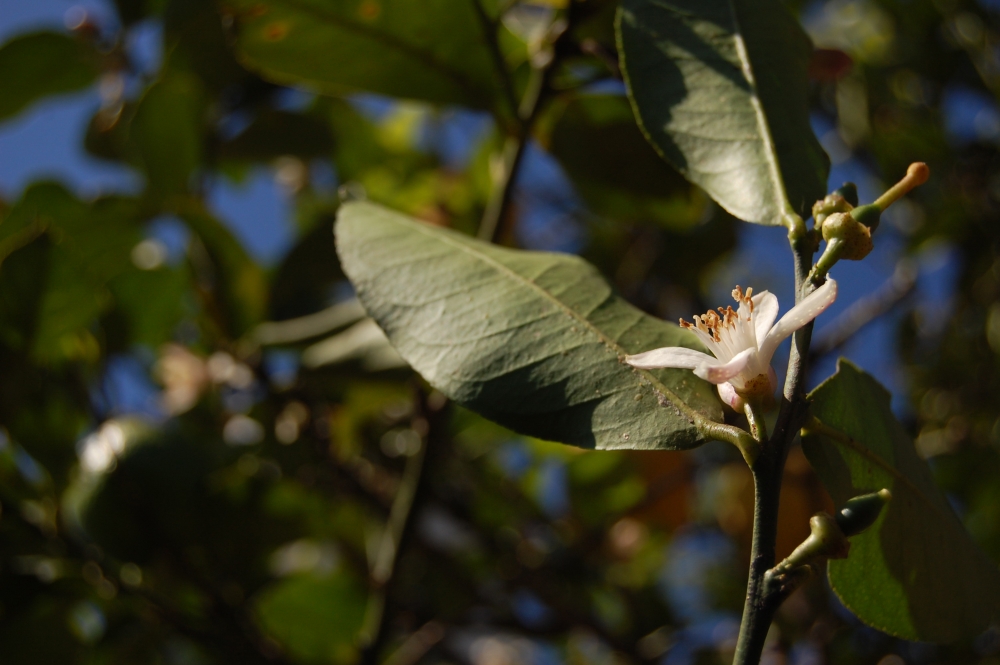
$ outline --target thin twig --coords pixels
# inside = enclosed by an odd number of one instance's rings
[[[477,234],[480,240],[495,242],[501,234],[503,221],[507,215],[513,196],[513,191],[519,170],[536,121],[551,92],[551,77],[566,51],[566,45],[576,18],[576,3],[571,3],[564,28],[551,45],[551,52],[548,58],[537,58],[532,63],[532,69],[526,90],[517,109],[519,124],[516,133],[506,139],[502,154],[502,170],[493,188]]]
[[[418,407],[414,422],[415,429],[424,428],[421,444],[417,452],[408,458],[383,534],[381,542],[372,563],[370,576],[372,589],[366,614],[359,638],[363,651],[359,662],[363,665],[375,665],[385,640],[386,618],[385,608],[390,586],[394,578],[396,564],[404,542],[412,528],[413,518],[425,481],[425,463],[428,449],[439,434],[443,405],[431,405],[427,396],[422,389],[417,388]]]
[[[504,98],[512,115],[517,113],[518,105],[517,98],[512,78],[499,44],[497,31],[498,27],[498,22],[489,16],[480,0],[471,0],[473,7],[482,27],[484,39],[491,56],[496,73],[500,80]]]

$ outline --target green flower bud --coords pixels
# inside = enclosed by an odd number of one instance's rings
[[[835,243],[839,246],[837,252],[837,259],[860,260],[866,257],[873,249],[870,229],[856,220],[851,213],[844,212],[831,214],[824,222],[822,228],[822,236],[832,247]]]
[[[883,489],[877,492],[858,496],[851,499],[839,510],[836,516],[836,522],[845,535],[850,536],[860,533],[870,527],[876,520],[884,507],[892,498],[891,492],[887,489]]]

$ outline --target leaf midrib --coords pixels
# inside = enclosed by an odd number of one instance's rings
[[[767,120],[764,112],[751,62],[742,35],[742,30],[734,0],[729,0],[728,4],[731,12],[734,29],[733,37],[744,77],[750,87],[750,99],[763,140],[765,156],[774,186],[776,209],[786,214],[793,213],[782,178],[776,150]]]
[[[497,260],[467,244],[456,240],[445,233],[433,233],[421,224],[407,220],[396,220],[401,224],[409,225],[422,234],[444,242],[449,245],[488,264],[502,274],[534,290],[543,298],[577,321],[592,333],[607,347],[616,353],[620,361],[623,356],[628,355],[626,351],[594,325],[591,321],[571,308],[535,282],[522,276]],[[632,371],[638,373],[687,417],[699,429],[706,420],[704,416],[693,409],[647,370],[633,368]]]

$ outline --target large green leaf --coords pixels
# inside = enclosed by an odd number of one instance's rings
[[[13,116],[31,104],[49,95],[72,92],[85,88],[94,82],[100,71],[98,54],[91,46],[80,40],[63,34],[48,32],[39,32],[17,37],[0,47],[0,116],[0,120]]]
[[[487,109],[494,108],[503,91],[472,0],[425,0],[418,3],[405,0],[225,0],[224,9],[234,17],[238,54],[248,67],[277,82],[310,86],[331,94],[365,91],[398,97],[464,105]]]
[[[337,246],[343,268],[357,289],[359,298],[407,362],[443,393],[489,418],[522,433],[589,448],[608,449],[681,449],[704,442],[695,424],[705,419],[721,419],[720,405],[710,385],[682,370],[638,371],[622,363],[624,355],[663,346],[698,346],[692,334],[641,312],[616,296],[598,272],[582,259],[568,255],[510,250],[479,242],[458,233],[426,225],[370,203],[356,202],[342,206],[336,227]]]
[[[829,562],[830,584],[847,607],[869,625],[891,634],[913,640],[947,642],[975,634],[1000,615],[1000,573],[995,562],[990,561],[975,545],[940,490],[936,487],[929,467],[917,456],[913,443],[891,413],[889,393],[870,376],[842,359],[835,374],[812,393],[812,412],[823,424],[804,431],[803,449],[838,506],[854,496],[888,487],[894,497],[872,528],[852,538],[849,558]]]
[[[664,157],[735,216],[744,220],[769,225],[780,225],[789,211],[805,216],[810,206],[825,194],[829,161],[810,128],[808,112],[807,67],[812,48],[809,39],[792,16],[775,0],[623,0],[618,17],[618,37],[622,68],[638,121],[651,142]]]

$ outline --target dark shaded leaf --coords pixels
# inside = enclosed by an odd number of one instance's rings
[[[0,120],[13,116],[37,101],[51,95],[72,92],[86,88],[95,81],[100,72],[100,59],[93,47],[81,40],[67,35],[51,32],[40,32],[16,37],[0,47],[0,110]]]
[[[139,103],[129,126],[129,140],[134,143],[151,189],[162,196],[182,194],[189,190],[191,178],[201,162],[203,145],[203,118],[205,107],[201,85],[196,78],[186,74],[171,73],[148,88]]]
[[[264,590],[256,600],[256,615],[264,631],[276,639],[298,659],[310,663],[349,663],[355,660],[355,643],[363,622],[366,604],[366,591],[360,581],[345,571],[331,576],[300,575],[281,580]]]
[[[333,142],[328,123],[311,116],[282,111],[268,110],[259,114],[247,129],[220,147],[220,158],[239,161],[256,161],[267,162],[286,155],[293,155],[301,159],[328,156],[333,146]]]
[[[803,435],[803,449],[838,506],[855,496],[887,488],[894,496],[872,528],[852,538],[849,558],[829,561],[830,584],[847,607],[866,623],[890,634],[912,640],[948,642],[977,634],[1000,615],[1000,573],[995,562],[989,560],[976,546],[934,482],[929,466],[917,456],[912,442],[891,412],[889,393],[870,376],[842,359],[836,374],[812,392],[812,412],[825,427],[808,428]]]
[[[648,144],[637,127],[627,100],[623,95],[579,95],[562,102],[547,140],[549,149],[559,160],[576,185],[582,197],[596,213],[614,220],[654,222],[673,229],[684,229],[696,223],[702,218],[706,201],[701,195],[692,196],[691,188],[677,172],[666,164]]]
[[[185,201],[179,207],[177,213],[202,242],[213,264],[213,277],[216,281],[216,288],[221,297],[221,302],[228,332],[233,337],[238,337],[262,320],[266,306],[268,287],[263,271],[249,256],[239,241],[224,224],[196,201]]]
[[[638,122],[660,154],[740,220],[779,226],[789,211],[807,218],[809,207],[825,194],[829,161],[809,125],[807,69],[812,49],[810,40],[792,16],[775,0],[680,0],[673,2],[624,0],[618,15],[618,35],[621,64]]]
[[[131,267],[130,252],[139,239],[137,221],[138,205],[136,200],[112,197],[101,199],[89,205],[77,199],[60,185],[53,183],[40,183],[29,188],[0,226],[0,243],[15,245],[22,240],[46,234],[44,261],[36,257],[22,268],[31,272],[32,289],[40,289],[36,295],[27,290],[13,290],[12,294],[23,293],[21,315],[7,319],[21,331],[15,334],[10,327],[5,334],[19,336],[32,356],[38,361],[52,363],[72,358],[90,358],[97,353],[96,343],[88,328],[110,303],[107,282]],[[11,271],[19,270],[18,251],[3,262],[12,262]],[[33,252],[43,252],[39,245]]]
[[[351,0],[333,3],[311,0],[226,0],[223,8],[234,17],[239,55],[248,67],[279,83],[307,85],[326,93],[338,94],[359,91],[488,109],[496,107],[502,91],[473,3],[448,0],[429,0],[418,3],[391,3],[380,0]]]
[[[481,243],[461,234],[423,224],[373,204],[357,202],[342,206],[335,231],[341,263],[369,312],[384,329],[400,354],[433,385],[455,400],[521,433],[589,448],[680,449],[703,443],[695,422],[722,417],[711,387],[685,370],[637,371],[620,362],[624,355],[661,346],[697,345],[692,335],[671,324],[650,317],[619,298],[591,265],[574,256],[512,250]]]

